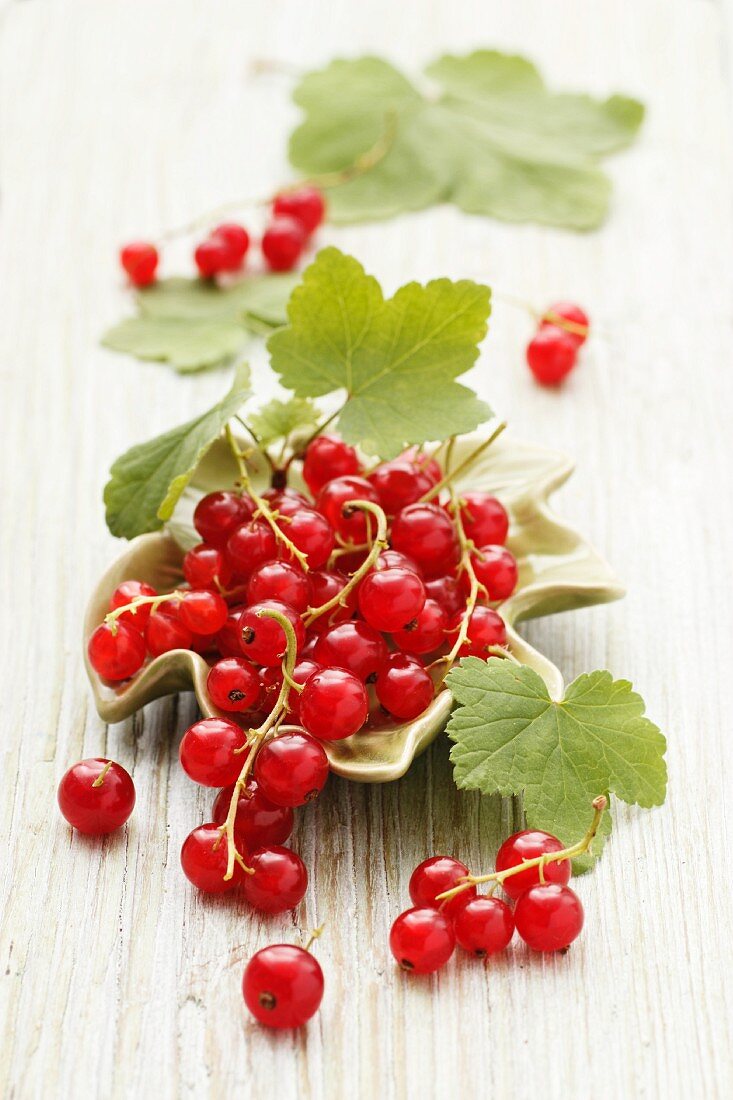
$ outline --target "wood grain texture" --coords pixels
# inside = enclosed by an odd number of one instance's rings
[[[731,904],[726,793],[732,787],[727,687],[733,662],[732,616],[733,213],[731,4],[668,0],[488,3],[484,0],[348,0],[33,2],[0,5],[0,361],[3,491],[0,589],[3,610],[0,937],[0,1095],[9,1098],[325,1097],[366,1096],[722,1097],[731,1095]],[[222,391],[223,375],[185,379],[100,350],[99,332],[128,308],[114,260],[116,245],[133,235],[154,234],[238,195],[266,194],[288,176],[283,140],[295,117],[283,76],[251,76],[251,61],[270,56],[303,68],[338,54],[387,53],[412,70],[439,52],[485,44],[526,52],[561,86],[638,94],[650,108],[638,147],[609,163],[616,187],[613,215],[602,232],[586,236],[482,221],[446,208],[380,225],[329,231],[322,238],[353,252],[389,286],[436,275],[473,276],[541,305],[560,294],[587,304],[599,333],[563,394],[534,389],[521,360],[531,321],[498,297],[492,331],[473,380],[524,437],[571,452],[579,466],[559,505],[603,549],[630,589],[622,604],[538,622],[528,634],[567,674],[601,666],[632,678],[670,740],[671,795],[666,808],[649,814],[617,807],[615,834],[597,871],[579,882],[588,928],[568,956],[543,960],[518,948],[485,968],[459,956],[436,979],[410,980],[395,971],[387,947],[387,927],[406,902],[409,870],[429,853],[447,850],[482,868],[513,823],[512,806],[456,792],[441,741],[397,784],[366,788],[334,780],[318,806],[299,816],[295,843],[312,872],[307,899],[294,918],[261,919],[238,904],[195,897],[178,870],[179,843],[210,808],[177,767],[177,740],[195,713],[190,698],[162,701],[122,726],[106,729],[93,712],[80,658],[82,609],[89,589],[117,549],[104,528],[99,495],[109,463],[126,446],[185,418]],[[239,990],[243,961],[254,949],[325,920],[329,927],[318,948],[328,984],[322,1011],[302,1035],[266,1035],[246,1019]],[[128,829],[101,844],[70,834],[55,809],[55,785],[71,761],[108,752],[133,772],[139,800]],[[170,249],[170,271],[185,265],[187,244]]]

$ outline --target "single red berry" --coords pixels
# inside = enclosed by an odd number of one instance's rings
[[[481,896],[470,899],[460,907],[454,916],[453,927],[458,944],[466,950],[479,957],[484,957],[505,949],[513,938],[515,923],[511,908],[499,898]]]
[[[402,457],[382,464],[371,473],[368,479],[377,491],[380,505],[388,516],[392,516],[409,505],[417,502],[432,488],[433,483],[429,474],[414,463]]]
[[[442,967],[452,955],[455,944],[455,938],[450,919],[435,908],[413,908],[399,915],[393,924],[390,934],[390,948],[401,969],[417,973],[431,973]]]
[[[187,649],[191,648],[193,637],[192,633],[181,620],[176,609],[170,610],[164,606],[150,617],[144,635],[148,652],[153,658],[176,649]]]
[[[281,735],[265,743],[259,751],[255,760],[254,775],[260,789],[274,804],[295,807],[313,801],[324,787],[329,773],[328,759],[322,745],[307,733],[295,732]]]
[[[441,606],[434,599],[426,599],[425,604],[414,621],[401,630],[393,632],[393,641],[402,652],[412,654],[423,654],[432,652],[441,646],[445,639],[448,622],[448,617]]]
[[[215,588],[217,582],[226,588],[231,581],[232,571],[230,565],[226,560],[222,550],[204,543],[200,543],[192,548],[185,554],[182,567],[185,580],[193,588]]]
[[[581,932],[584,921],[584,911],[581,901],[572,889],[565,885],[554,883],[535,885],[520,896],[515,905],[514,916],[517,932],[532,950],[547,952],[566,949]]]
[[[203,892],[215,894],[224,893],[241,883],[244,874],[239,864],[235,860],[233,877],[227,881],[224,876],[227,870],[228,852],[227,839],[214,822],[200,825],[189,834],[183,844],[180,857],[183,871],[191,883]]]
[[[154,245],[147,242],[138,241],[125,245],[120,251],[120,259],[121,265],[134,285],[138,287],[144,287],[152,284],[155,280],[159,257],[158,252]]]
[[[296,265],[305,245],[307,235],[301,223],[293,218],[283,216],[274,218],[266,228],[261,241],[261,249],[267,265],[272,271],[289,271]]]
[[[297,564],[286,561],[274,560],[262,564],[255,569],[249,579],[247,589],[248,601],[252,603],[267,599],[274,599],[286,604],[297,612],[304,612],[309,605],[310,593],[309,578]]]
[[[209,718],[200,720],[188,728],[184,734],[179,747],[179,756],[182,767],[190,778],[201,785],[215,787],[234,783],[240,774],[245,759],[241,751],[246,742],[246,734],[235,722],[224,718]]]
[[[483,491],[469,491],[461,494],[461,517],[466,535],[476,546],[505,544],[509,527],[509,518],[506,510],[498,499]]]
[[[252,571],[266,562],[276,557],[277,551],[277,540],[272,528],[265,521],[255,520],[237,527],[230,535],[226,544],[226,557],[237,578],[244,579],[248,578]]]
[[[449,574],[425,581],[426,594],[428,598],[436,601],[449,619],[464,609],[466,602],[457,579]]]
[[[302,474],[303,478],[312,494],[316,496],[327,482],[339,477],[359,474],[360,465],[355,449],[334,435],[319,435],[310,442],[305,452]]]
[[[512,553],[504,547],[488,545],[482,547],[473,554],[471,560],[477,579],[487,589],[489,600],[496,601],[507,599],[515,590],[518,578],[517,562]],[[470,584],[468,576],[465,572],[461,577],[464,588]]]
[[[254,873],[244,875],[243,890],[246,900],[256,909],[263,912],[273,913],[292,909],[299,904],[306,892],[308,877],[304,863],[293,851],[285,847],[272,845],[253,852],[248,862]]]
[[[507,638],[505,625],[500,615],[492,609],[484,606],[476,606],[469,618],[467,638],[459,650],[459,658],[473,656],[487,659],[490,655],[490,648],[497,646],[501,647],[506,645]],[[451,624],[450,631],[454,635],[460,627],[460,616],[456,616]]]
[[[285,532],[288,538],[299,551],[305,555],[310,570],[316,570],[325,566],[335,546],[335,534],[328,520],[321,514],[310,508],[302,508],[291,516],[285,528]],[[284,557],[288,553],[280,547]]]
[[[467,901],[477,896],[476,887],[471,885],[450,900],[443,902],[435,900],[438,895],[455,887],[469,874],[468,868],[460,861],[450,856],[434,856],[420,863],[414,870],[410,879],[409,888],[410,897],[415,906],[437,908],[452,918]]]
[[[401,630],[414,621],[424,605],[426,596],[423,582],[417,574],[408,569],[397,567],[370,572],[364,579],[359,588],[359,608],[362,616],[374,629],[386,632]]]
[[[254,503],[249,496],[225,490],[209,493],[199,501],[194,512],[193,523],[203,542],[221,549],[225,547],[228,539],[235,529],[252,517],[255,510]]]
[[[235,223],[224,223],[213,229],[212,238],[225,242],[227,255],[226,265],[223,270],[228,271],[236,271],[241,268],[250,244],[249,234],[243,226]]]
[[[348,505],[356,501],[365,501],[379,505],[379,497],[373,485],[365,479],[357,476],[350,475],[335,478],[325,484],[316,498],[316,507],[326,518],[334,530],[343,540],[358,545],[366,542],[376,534],[376,517],[356,509],[350,509]]]
[[[381,705],[394,717],[407,721],[414,719],[424,712],[434,699],[435,687],[429,674],[419,661],[402,653],[391,653],[377,675],[376,684],[376,694]]]
[[[266,947],[255,954],[245,968],[242,987],[244,1000],[251,1013],[260,1024],[276,1029],[297,1028],[306,1023],[318,1010],[323,996],[324,980],[320,965],[310,952],[296,946],[280,944]]]
[[[273,203],[273,214],[279,217],[283,216],[297,220],[308,235],[315,231],[323,220],[325,212],[325,202],[323,194],[319,189],[309,186],[303,186],[278,194]]]
[[[269,488],[262,493],[262,497],[267,500],[270,508],[288,516],[302,507],[311,507],[311,503],[303,493],[289,486],[285,486],[283,489]]]
[[[549,325],[555,325],[562,328],[557,319],[559,318],[570,323],[571,328],[563,329],[568,335],[572,337],[577,347],[581,347],[588,337],[590,324],[588,316],[583,309],[574,303],[566,302],[557,302],[550,306],[542,320],[541,327]],[[578,327],[583,328],[584,332],[577,331]]]
[[[537,382],[546,386],[554,386],[562,382],[576,364],[578,345],[571,334],[555,325],[548,324],[541,327],[527,346],[526,355],[528,365]]]
[[[538,857],[563,851],[564,846],[558,838],[541,830],[527,829],[510,836],[501,846],[496,856],[496,870],[501,872]],[[520,872],[507,878],[502,885],[503,890],[513,899],[518,899],[525,891],[540,883],[539,869],[535,867],[526,871]],[[546,881],[565,885],[570,879],[573,870],[569,859],[549,861],[544,868],[544,877]]]
[[[259,612],[267,610],[277,611],[290,621],[295,631],[297,650],[301,649],[305,642],[305,629],[301,618],[294,610],[280,601],[268,599],[249,606],[242,613],[240,620],[243,653],[258,665],[275,666],[280,664],[286,652],[287,642],[284,629],[277,620],[265,615],[260,616]]]
[[[129,818],[135,803],[135,791],[132,779],[127,771],[120,765],[103,758],[94,758],[80,761],[71,767],[64,775],[59,785],[57,795],[59,807],[66,820],[81,833],[92,835],[108,834],[122,826]]]
[[[193,590],[185,593],[180,601],[179,614],[182,622],[196,635],[212,635],[218,632],[226,623],[228,615],[228,607],[222,596],[209,590]]]
[[[402,568],[410,570],[421,577],[421,572],[420,567],[412,559],[390,547],[380,552],[375,567],[377,569]]]
[[[228,266],[232,263],[232,253],[226,241],[212,235],[197,246],[194,253],[194,258],[200,277],[204,279],[209,279],[224,271],[232,269]]]
[[[138,630],[123,622],[112,625],[104,623],[97,627],[90,637],[87,650],[90,663],[99,676],[111,682],[118,682],[130,678],[141,668],[145,660],[146,650],[144,637]]]
[[[112,594],[109,604],[109,610],[113,611],[131,602],[138,597],[155,597],[157,593],[156,589],[146,583],[135,580],[128,580],[120,584]],[[136,628],[140,632],[144,631],[151,614],[151,604],[142,604],[135,609],[124,612],[116,621],[125,623]]]
[[[324,667],[335,667],[345,669],[351,672],[364,682],[373,678],[386,659],[388,652],[386,642],[380,633],[366,623],[359,621],[347,621],[336,625],[323,632],[319,637],[314,650],[314,659]]]
[[[207,690],[215,707],[226,712],[241,713],[251,709],[257,704],[261,691],[261,682],[258,672],[250,662],[241,657],[226,657],[217,661],[211,668],[207,677]]]
[[[444,509],[433,503],[415,503],[404,508],[395,516],[391,533],[391,544],[393,548],[413,559],[422,570],[426,578],[436,577],[448,572],[457,564],[459,557],[459,547],[454,525]]]
[[[309,677],[300,698],[300,721],[304,728],[313,736],[323,740],[340,740],[357,732],[364,724],[368,716],[368,699],[363,682],[355,675],[344,668],[322,668]]]
[[[234,828],[237,845],[240,850],[249,851],[265,846],[284,844],[292,833],[294,818],[292,807],[277,806],[266,797],[251,778],[238,797]],[[215,800],[212,812],[212,820],[219,825],[223,825],[227,817],[233,792],[233,783],[220,791]]]
[[[262,679],[265,695],[264,708],[268,713],[273,709],[279,695],[283,680],[282,668],[277,666],[271,666],[262,670]],[[320,665],[312,659],[306,657],[298,660],[293,669],[292,678],[296,683],[304,684],[311,675],[320,670]],[[300,710],[300,693],[295,689],[291,688],[288,692],[286,704],[288,721],[299,722]]]

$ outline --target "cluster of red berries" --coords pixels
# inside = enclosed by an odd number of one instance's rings
[[[264,261],[270,270],[280,272],[292,270],[300,258],[311,236],[322,222],[325,214],[325,202],[321,191],[314,187],[304,186],[277,194],[271,205],[271,217],[262,234],[260,245]],[[200,276],[204,279],[239,272],[242,268],[251,245],[250,234],[242,225],[235,223],[223,223],[215,228],[194,250],[194,260]],[[120,262],[131,282],[138,287],[147,287],[155,281],[160,255],[154,244],[144,241],[135,241],[124,246],[120,252]]]
[[[440,968],[449,960],[457,943],[472,955],[483,958],[505,949],[516,932],[534,951],[549,952],[566,949],[580,933],[584,918],[583,907],[575,892],[567,886],[571,873],[570,858],[557,858],[567,850],[555,836],[538,830],[525,830],[510,837],[498,850],[495,872],[479,879],[500,884],[514,906],[494,896],[479,895],[473,878],[464,864],[452,857],[436,856],[421,863],[412,874],[409,885],[410,896],[414,906],[396,918],[390,933],[390,948],[399,965],[408,972],[429,973]],[[537,861],[525,869],[518,870],[529,861]],[[540,867],[540,857],[547,858]]]
[[[537,382],[546,386],[555,386],[561,383],[576,364],[578,351],[585,342],[589,332],[589,318],[580,306],[569,302],[559,302],[552,305],[541,318],[535,335],[528,345],[526,351],[527,363]]]

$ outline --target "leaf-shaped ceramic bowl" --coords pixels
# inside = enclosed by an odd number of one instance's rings
[[[623,595],[623,589],[606,562],[579,533],[553,515],[547,498],[568,479],[574,466],[566,456],[517,440],[505,432],[457,484],[457,488],[480,488],[496,494],[510,512],[511,524],[508,545],[519,562],[519,582],[515,594],[499,607],[507,626],[510,647],[517,659],[537,670],[555,699],[563,694],[563,679],[558,669],[519,635],[515,625],[526,619],[614,600]],[[222,443],[213,446],[199,467],[167,531],[137,537],[101,578],[90,600],[85,617],[85,640],[102,620],[116,585],[131,577],[149,583],[159,591],[171,590],[181,579],[181,561],[186,548],[198,540],[190,521],[195,502],[203,493],[235,483],[236,471],[228,448]],[[451,708],[451,694],[444,689],[417,720],[365,732],[325,745],[333,771],[349,779],[381,783],[401,777],[414,759],[445,727]],[[179,691],[194,690],[204,716],[219,714],[206,692],[208,665],[198,653],[178,649],[152,660],[131,680],[118,686],[106,685],[86,662],[98,712],[106,722],[119,722],[155,698]],[[482,442],[480,436],[461,438],[453,450],[456,465]],[[253,479],[264,487],[266,468],[260,455],[251,460]],[[299,487],[297,474],[292,483]]]

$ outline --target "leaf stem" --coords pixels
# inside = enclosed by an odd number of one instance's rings
[[[313,431],[299,448],[297,453],[293,452],[288,459],[284,467],[284,473],[287,473],[294,459],[303,455],[312,441],[324,431],[341,413],[346,403],[331,414]]]
[[[272,458],[263,445],[260,439],[256,433],[244,419],[241,415],[237,414],[233,417],[248,433],[270,467],[274,473],[275,465]]]
[[[369,501],[354,500],[345,503],[342,510],[346,518],[354,509],[372,514],[377,519],[377,531],[366,559],[349,579],[343,589],[323,605],[316,608],[309,607],[303,616],[304,624],[308,629],[317,618],[339,606],[347,606],[347,596],[353,591],[374,565],[381,551],[387,547],[387,519],[383,510],[380,506]]]

